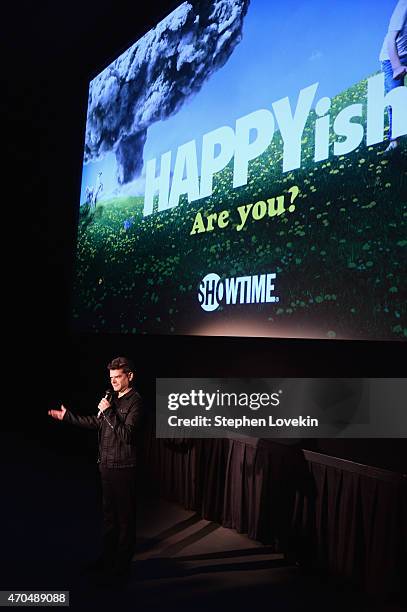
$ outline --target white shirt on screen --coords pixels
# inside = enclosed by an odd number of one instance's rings
[[[387,33],[384,39],[380,55],[380,61],[390,60],[387,46],[388,32],[399,32],[396,41],[398,56],[401,57],[407,54],[407,0],[399,0],[391,16]]]

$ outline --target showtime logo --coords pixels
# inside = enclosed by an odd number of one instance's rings
[[[202,280],[199,285],[198,294],[198,300],[202,309],[208,312],[216,310],[223,300],[228,305],[235,304],[274,303],[279,302],[279,297],[274,295],[275,286],[273,281],[276,279],[276,273],[271,273],[252,276],[244,276],[232,278],[227,278],[222,280],[220,276],[215,273],[208,273]]]

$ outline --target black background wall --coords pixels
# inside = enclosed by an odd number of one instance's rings
[[[180,337],[73,335],[70,325],[71,291],[88,85],[89,79],[179,3],[161,1],[145,4],[127,1],[91,0],[68,2],[19,2],[2,9],[1,37],[5,47],[2,56],[2,146],[5,160],[2,197],[3,211],[3,304],[7,309],[7,316],[3,317],[3,337],[8,337],[3,374],[4,404],[2,429],[10,433],[23,431],[32,441],[55,446],[55,452],[63,452],[69,445],[67,435],[59,431],[55,443],[54,424],[49,422],[45,411],[63,401],[84,412],[93,410],[107,385],[106,362],[115,355],[128,354],[135,360],[140,388],[152,410],[154,406],[154,377],[159,376],[339,376],[394,377],[404,375],[403,355],[406,344],[398,342],[369,342]],[[314,448],[339,456],[407,472],[405,440],[325,440],[314,442]],[[91,457],[93,451],[79,436],[75,452]]]

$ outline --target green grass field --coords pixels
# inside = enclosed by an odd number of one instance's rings
[[[282,174],[282,142],[277,133],[268,150],[250,164],[248,185],[232,190],[232,163],[215,177],[213,196],[190,204],[184,199],[173,209],[143,218],[143,198],[122,198],[99,202],[94,213],[86,206],[81,207],[77,255],[77,276],[75,290],[75,316],[81,329],[122,332],[184,333],[203,317],[196,296],[197,286],[204,275],[214,271],[222,277],[277,271],[276,292],[280,298],[279,304],[226,306],[211,314],[221,320],[228,316],[251,317],[253,313],[273,337],[288,328],[290,335],[311,335],[324,338],[399,339],[407,337],[405,279],[407,175],[407,144],[404,136],[398,151],[391,156],[382,155],[387,143],[368,148],[363,145],[346,156],[336,157],[331,154],[328,160],[316,164],[313,160],[313,133],[314,117],[310,117],[303,136],[302,169]],[[294,184],[300,188],[295,212],[255,221],[249,218],[243,231],[235,231],[239,218],[235,211],[237,206],[285,194]],[[196,212],[205,214],[228,209],[234,221],[227,228],[190,236]],[[367,85],[365,80],[335,98],[332,105],[333,117],[342,107],[364,99]]]

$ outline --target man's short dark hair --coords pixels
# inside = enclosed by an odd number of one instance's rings
[[[117,370],[121,369],[126,373],[133,372],[134,374],[134,366],[132,362],[128,358],[124,357],[119,357],[115,358],[108,364],[107,369],[110,370]]]

